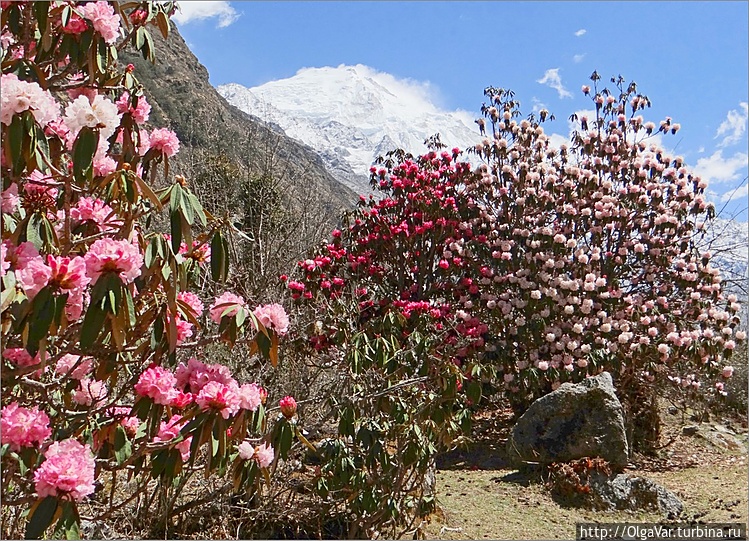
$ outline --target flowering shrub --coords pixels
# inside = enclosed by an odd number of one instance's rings
[[[290,326],[284,308],[277,304],[252,307],[243,299],[228,292],[217,296],[206,317],[202,295],[226,280],[229,269],[227,235],[229,225],[205,212],[183,176],[171,175],[169,160],[179,152],[179,138],[169,128],[146,129],[151,108],[131,66],[117,66],[117,52],[128,44],[153,61],[154,48],[149,29],[156,27],[166,38],[173,2],[61,2],[2,2],[2,101],[0,105],[2,192],[2,363],[2,529],[6,537],[79,536],[79,502],[88,501],[92,520],[109,515],[155,484],[162,493],[180,491],[190,474],[201,468],[208,475],[225,476],[231,464],[250,461],[251,465],[234,468],[230,484],[238,494],[253,494],[268,475],[279,443],[265,418],[266,391],[255,383],[238,382],[227,367],[199,362],[203,346],[222,339],[230,345],[242,342],[276,365],[279,339]],[[165,210],[168,214],[168,235],[149,226]],[[130,484],[118,482],[118,472],[126,472]],[[154,188],[162,171],[164,188]]]
[[[372,185],[384,192],[381,198],[361,199],[358,211],[348,214],[329,242],[298,263],[298,274],[287,279],[287,288],[311,321],[303,341],[308,350],[339,363],[352,377],[347,394],[330,401],[340,414],[339,435],[330,469],[323,468],[318,485],[320,495],[329,497],[331,485],[352,487],[344,506],[366,527],[377,512],[396,524],[403,518],[399,504],[386,511],[385,494],[413,495],[413,485],[400,494],[391,480],[378,483],[389,471],[424,473],[428,458],[467,428],[465,405],[478,402],[491,384],[522,405],[566,381],[577,381],[605,370],[612,372],[633,421],[643,400],[651,401],[655,389],[676,385],[710,393],[723,388],[711,382],[732,375],[726,363],[736,345],[739,304],[722,291],[720,273],[697,243],[714,211],[705,194],[706,183],[687,169],[683,160],[648,140],[655,134],[675,133],[680,127],[667,118],[657,126],[644,120],[640,112],[650,103],[634,86],[614,79],[615,91],[599,87],[599,75],[593,74],[593,88],[583,88],[593,101],[596,117],[572,116],[577,128],[570,144],[553,147],[541,124],[550,117],[547,110],[524,119],[511,91],[488,87],[479,125],[486,138],[470,151],[482,161],[476,169],[461,159],[461,150],[444,151],[437,140],[428,153],[417,158],[396,150],[371,169]],[[367,463],[365,478],[357,469],[345,470],[344,461]]]

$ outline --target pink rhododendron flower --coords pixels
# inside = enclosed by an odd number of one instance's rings
[[[264,326],[275,331],[280,335],[285,335],[288,331],[289,319],[283,307],[279,304],[271,304],[258,306],[253,312],[255,316],[260,322]]]
[[[174,388],[177,381],[176,377],[169,371],[159,366],[153,366],[142,373],[134,388],[138,395],[151,398],[156,404],[165,405],[169,405],[176,396],[178,391]]]
[[[209,382],[214,381],[226,385],[237,385],[228,367],[218,364],[207,365],[199,361],[195,357],[188,359],[188,364],[180,363],[176,370],[176,384],[179,389],[183,389],[188,386],[193,395],[197,393]]]
[[[86,264],[83,257],[78,256],[73,258],[47,255],[47,263],[52,272],[49,280],[49,284],[65,292],[84,288],[90,281],[86,273]]]
[[[239,309],[245,307],[245,302],[243,298],[230,292],[225,292],[215,300],[213,304],[210,308],[210,316],[213,321],[218,324],[221,322],[222,316],[229,317],[233,317],[238,313]]]
[[[240,408],[240,399],[236,392],[238,385],[228,385],[214,381],[210,381],[203,386],[195,399],[195,401],[202,411],[211,409],[220,413],[225,420],[231,416],[237,413]]]
[[[280,411],[287,419],[291,419],[296,413],[297,409],[297,405],[295,399],[291,396],[286,396],[279,401]]]
[[[85,21],[76,13],[72,13],[67,25],[61,27],[62,32],[66,34],[71,34],[76,35],[80,34],[84,32],[89,28]]]
[[[153,442],[167,442],[175,438],[179,435],[181,427],[185,424],[180,415],[173,415],[168,422],[161,422],[159,432],[154,438]],[[179,450],[183,461],[184,462],[188,461],[190,456],[190,448],[192,440],[192,436],[190,436],[175,445],[175,448]]]
[[[77,388],[72,397],[73,401],[80,405],[87,406],[96,405],[107,398],[108,392],[105,382],[98,380],[86,378],[81,378],[78,389]]]
[[[179,345],[184,343],[188,339],[193,336],[193,326],[190,322],[180,318],[181,317],[175,317],[175,324],[177,332],[177,344]]]
[[[244,384],[240,386],[237,392],[239,399],[240,407],[243,409],[255,412],[262,402],[260,390],[258,386],[254,384]]]
[[[183,408],[192,403],[194,399],[193,395],[189,392],[177,391],[170,405],[176,408]]]
[[[41,361],[38,353],[32,358],[25,348],[7,348],[2,351],[2,356],[10,361],[20,368],[32,366],[40,363]]]
[[[84,298],[88,299],[89,297],[88,293],[83,290],[74,290],[69,293],[65,308],[65,312],[68,322],[74,322],[81,318],[83,308]]]
[[[196,294],[189,291],[180,291],[177,295],[177,299],[183,302],[192,309],[194,317],[200,317],[204,309],[203,303],[200,299]]]
[[[104,177],[117,170],[117,162],[112,158],[108,156],[99,156],[98,152],[94,159],[93,166],[95,176]]]
[[[262,468],[266,468],[272,464],[274,457],[274,452],[273,448],[265,443],[262,443],[261,445],[255,448],[255,453],[253,459],[257,461],[258,465]]]
[[[118,219],[112,208],[99,199],[93,199],[89,197],[81,197],[78,201],[75,207],[71,208],[70,215],[72,220],[77,223],[92,222],[96,224],[99,231],[113,228],[121,225],[122,221]]]
[[[0,276],[4,276],[9,269],[10,269],[11,263],[8,259],[8,246],[4,242],[0,244]]]
[[[108,44],[113,44],[119,35],[120,27],[120,19],[119,15],[115,13],[113,7],[106,1],[101,0],[94,2],[90,2],[81,6],[77,6],[78,11],[87,19],[92,23],[94,30],[100,34]]]
[[[137,107],[132,107],[130,94],[126,91],[122,95],[116,102],[119,113],[128,113],[132,115],[134,121],[138,124],[142,124],[148,121],[151,109],[150,105],[147,101],[146,97],[142,95],[137,98]]]
[[[90,373],[92,366],[93,358],[89,357],[82,358],[80,355],[65,354],[57,360],[55,367],[55,373],[64,376],[66,375],[74,379],[79,380],[83,379]]]
[[[43,127],[59,116],[60,109],[58,104],[49,91],[45,91],[36,83],[19,80],[15,74],[3,74],[0,78],[0,84],[2,91],[0,98],[0,122],[7,126],[11,124],[14,115],[30,110],[36,121]]]
[[[120,122],[117,106],[110,99],[98,94],[91,102],[87,96],[78,96],[68,105],[65,111],[64,121],[70,131],[69,140],[74,139],[83,127],[98,128],[100,143],[104,142],[113,134]]]
[[[52,271],[49,266],[45,265],[41,257],[36,257],[28,261],[24,268],[16,271],[17,282],[22,288],[27,297],[31,300],[48,284],[52,275]]]
[[[77,502],[94,492],[95,459],[89,445],[83,445],[72,438],[58,442],[54,442],[44,454],[45,460],[34,473],[35,488],[39,497],[53,496],[57,497],[68,496]]]
[[[6,190],[2,191],[1,198],[2,196],[2,213],[7,214],[14,214],[19,207],[20,203],[20,199],[18,196],[18,184],[13,183]]]
[[[261,468],[266,468],[272,464],[274,457],[274,453],[273,448],[265,443],[255,446],[249,441],[244,441],[237,446],[239,457],[245,460],[255,460]]]
[[[167,128],[158,128],[160,129],[155,129],[150,133],[149,140],[150,148],[158,150],[168,157],[174,156],[179,150],[180,143],[175,133]]]
[[[0,432],[2,445],[10,444],[10,449],[17,452],[23,447],[38,445],[51,435],[51,431],[47,414],[36,406],[31,409],[20,407],[16,401],[2,409],[0,420]]]
[[[722,371],[722,375],[724,378],[728,378],[732,377],[734,371],[734,367],[732,366],[725,366]]]
[[[115,240],[105,237],[94,242],[84,257],[87,269],[87,274],[94,285],[102,273],[117,272],[124,285],[134,281],[140,275],[144,260],[137,246],[125,240]]]

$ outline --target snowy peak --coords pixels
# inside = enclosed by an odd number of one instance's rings
[[[471,114],[463,111],[445,111],[436,105],[432,97],[435,93],[429,84],[394,77],[358,63],[359,65],[300,69],[292,78],[274,81],[252,88],[231,84],[219,86],[218,91],[229,102],[245,112],[280,126],[288,135],[305,143],[319,152],[323,159],[340,181],[362,194],[369,191],[368,170],[376,157],[399,147],[416,155],[426,150],[423,141],[438,132],[444,145],[467,148],[480,140]]]

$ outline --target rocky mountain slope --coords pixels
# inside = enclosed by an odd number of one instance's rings
[[[479,141],[478,129],[471,114],[460,111],[446,112],[431,101],[425,86],[400,80],[363,65],[340,67],[304,68],[291,78],[274,81],[250,89],[238,84],[220,85],[217,91],[239,109],[281,127],[286,134],[307,144],[318,151],[329,170],[344,184],[361,194],[370,192],[368,180],[369,168],[376,157],[399,147],[414,154],[425,150],[424,139],[439,133],[443,144],[465,148]]]

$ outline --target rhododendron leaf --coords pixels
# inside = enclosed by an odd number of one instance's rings
[[[125,300],[125,307],[127,311],[127,321],[129,325],[129,328],[133,328],[136,324],[136,315],[133,298],[128,288],[124,288]]]
[[[79,183],[83,183],[87,180],[90,181],[93,175],[93,159],[97,149],[99,140],[99,135],[98,131],[88,127],[83,127],[78,134],[74,143],[72,159],[73,159],[73,170],[75,178]]]
[[[227,259],[228,255],[224,251],[224,244],[221,233],[220,231],[216,231],[211,241],[211,272],[213,280],[224,282],[226,278],[228,263]]]
[[[14,175],[18,175],[23,171],[25,164],[23,161],[23,154],[22,150],[25,137],[24,128],[24,119],[22,115],[14,115],[8,130],[8,136],[7,147],[9,150],[11,158],[10,160],[13,165],[13,171]]]
[[[480,383],[474,380],[470,380],[465,386],[466,392],[467,397],[472,401],[474,405],[477,405],[480,401],[482,394],[482,387]]]
[[[182,241],[182,215],[177,211],[171,210],[170,213],[170,224],[171,244],[174,255],[179,253],[179,252]]]
[[[156,20],[157,25],[164,39],[168,39],[169,29],[169,20],[165,13],[161,11],[157,13]]]
[[[25,539],[40,539],[46,530],[53,522],[58,511],[58,499],[53,496],[48,496],[43,499],[37,500],[29,512],[28,521],[26,526],[25,535]]]
[[[285,419],[280,421],[281,425],[278,441],[279,456],[285,460],[288,458],[288,453],[291,448],[293,441],[293,430],[287,420]]]
[[[80,531],[79,527],[80,519],[75,502],[64,500],[60,502],[60,509],[61,513],[54,530],[53,538],[63,538],[70,540],[81,539]]]
[[[34,12],[38,25],[39,33],[44,34],[47,27],[49,5],[45,3],[38,3],[34,5]]]
[[[192,207],[203,227],[206,227],[207,225],[206,213],[199,200],[192,192],[188,192],[187,196]]]
[[[69,6],[67,5],[63,7],[61,15],[61,25],[64,27],[68,25],[73,14],[73,9]]]
[[[29,327],[26,349],[32,357],[39,351],[40,341],[47,337],[49,329],[55,316],[56,308],[56,300],[49,285],[41,289],[33,300],[31,305],[31,309]]]
[[[101,308],[100,304],[92,302],[86,312],[81,330],[80,339],[80,345],[83,350],[89,349],[96,341],[105,321],[105,313]]]

